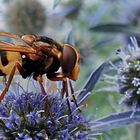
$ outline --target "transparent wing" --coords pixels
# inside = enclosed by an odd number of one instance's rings
[[[27,47],[28,46],[22,45],[15,45],[15,44],[3,41],[0,41],[0,51],[6,51],[19,52],[26,53],[37,54],[37,51],[35,49]]]

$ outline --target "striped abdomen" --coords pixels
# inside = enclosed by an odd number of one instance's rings
[[[0,76],[9,75],[16,62],[22,63],[22,59],[20,53],[16,52],[6,51],[1,51],[0,54]],[[19,71],[16,71],[16,75],[18,72]]]

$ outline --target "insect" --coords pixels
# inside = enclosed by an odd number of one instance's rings
[[[26,78],[32,75],[33,75],[33,78],[39,82],[42,91],[46,96],[46,93],[42,83],[42,75],[46,74],[47,78],[53,81],[62,81],[62,91],[61,93],[63,98],[64,96],[68,97],[68,84],[69,84],[72,96],[76,106],[78,106],[74,95],[74,91],[72,85],[71,80],[75,81],[78,79],[78,75],[80,70],[80,55],[76,48],[69,44],[63,44],[45,36],[29,35],[18,35],[10,33],[4,32],[0,32],[0,36],[3,36],[16,39],[19,39],[24,43],[20,44],[16,44],[4,41],[0,41],[0,76],[4,76],[9,75],[9,77],[7,81],[7,83],[0,96],[0,102],[4,97],[5,95],[8,90],[13,78],[14,74],[19,74],[24,78]],[[70,104],[67,98],[68,107],[70,112]],[[61,71],[59,73],[58,71],[61,67]]]

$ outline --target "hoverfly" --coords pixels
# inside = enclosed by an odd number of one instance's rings
[[[4,76],[9,75],[6,85],[2,92],[0,96],[0,102],[4,97],[5,95],[8,90],[14,75],[15,74],[19,74],[24,78],[26,78],[32,75],[33,75],[33,78],[39,82],[42,91],[46,96],[46,93],[42,83],[42,75],[46,74],[47,78],[53,81],[62,81],[63,86],[62,87],[62,96],[63,98],[65,94],[67,98],[68,96],[68,84],[69,84],[71,91],[72,96],[76,106],[78,106],[74,95],[74,91],[72,85],[71,80],[75,81],[77,80],[80,69],[80,55],[76,48],[69,44],[63,44],[45,36],[29,35],[18,35],[10,33],[4,32],[0,32],[0,36],[3,36],[16,39],[20,39],[24,43],[22,44],[16,44],[4,41],[0,41],[0,76]],[[68,99],[67,101],[69,109],[70,111],[70,105]],[[61,72],[57,71],[61,68]]]

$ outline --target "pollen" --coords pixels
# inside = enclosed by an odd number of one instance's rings
[[[136,70],[139,71],[140,69],[140,61],[137,61],[135,65]]]
[[[135,87],[138,87],[140,84],[140,79],[135,77],[134,76],[132,83]]]

